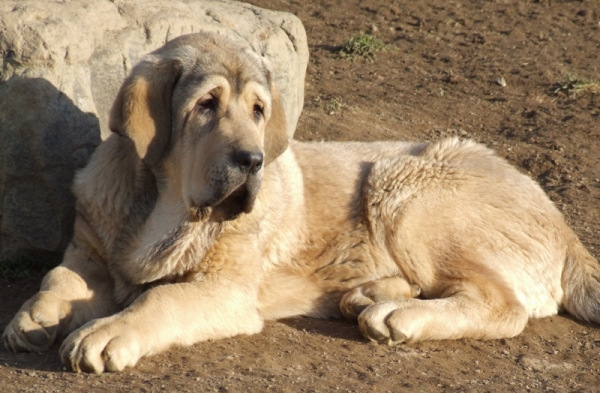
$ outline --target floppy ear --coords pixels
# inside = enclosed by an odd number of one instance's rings
[[[170,140],[171,128],[171,101],[173,88],[182,71],[182,63],[176,59],[160,59],[156,61],[146,59],[134,67],[130,75],[124,82],[111,109],[109,124],[110,129],[114,132],[131,139],[134,143],[139,157],[149,166],[154,166],[159,162]]]
[[[285,151],[288,146],[287,123],[284,110],[279,91],[271,80],[272,107],[271,116],[265,128],[265,140],[264,144],[265,156],[265,165],[267,165]]]

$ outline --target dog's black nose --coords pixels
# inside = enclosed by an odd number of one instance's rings
[[[263,153],[258,152],[254,152],[242,150],[239,150],[234,153],[234,159],[237,164],[244,170],[250,173],[255,173],[260,170],[263,164],[264,157]]]

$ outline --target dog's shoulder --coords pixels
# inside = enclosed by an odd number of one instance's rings
[[[143,215],[156,200],[157,193],[154,175],[147,169],[137,154],[133,142],[126,138],[113,134],[95,150],[87,166],[77,172],[73,185],[73,189],[77,202],[77,214],[83,218],[94,228],[107,249],[111,248],[119,232],[134,217]]]

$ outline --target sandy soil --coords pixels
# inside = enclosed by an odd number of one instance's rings
[[[308,34],[311,54],[307,77],[305,107],[296,135],[300,140],[432,140],[449,135],[473,138],[486,144],[540,182],[596,257],[600,257],[600,96],[589,91],[573,95],[559,89],[569,76],[600,79],[600,3],[596,1],[438,1],[252,0],[258,6],[292,12],[302,18]],[[522,335],[513,339],[490,341],[461,340],[394,347],[367,344],[355,326],[342,321],[318,321],[301,318],[269,323],[260,335],[199,344],[189,348],[177,349],[141,361],[136,368],[119,374],[78,375],[68,371],[58,361],[57,348],[42,354],[11,354],[0,348],[0,392],[121,391],[125,392],[200,391],[234,392],[249,391],[300,392],[345,391],[424,392],[447,391],[497,392],[514,391],[600,391],[600,329],[562,315],[530,322]],[[338,52],[344,41],[359,30],[373,32],[391,48],[372,61],[340,59]],[[39,278],[19,281],[0,280],[0,327],[7,324],[22,302],[37,290]],[[498,78],[504,78],[506,86],[499,85]]]

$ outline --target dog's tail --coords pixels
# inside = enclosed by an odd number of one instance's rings
[[[600,265],[597,261],[582,244],[577,237],[573,234],[573,239],[570,243],[568,249],[564,268],[561,280],[564,293],[564,298],[563,305],[568,312],[579,319],[589,322],[600,324]]]

